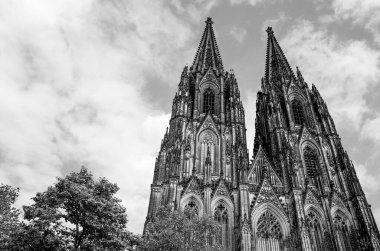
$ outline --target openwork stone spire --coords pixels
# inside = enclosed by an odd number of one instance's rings
[[[268,35],[267,44],[266,60],[265,73],[265,81],[268,85],[270,82],[275,83],[287,79],[294,78],[293,72],[285,56],[274,35],[272,27],[268,27],[266,31]]]
[[[206,26],[200,43],[192,66],[192,70],[195,71],[203,72],[210,67],[217,70],[221,73],[223,72],[223,67],[222,60],[220,54],[215,37],[212,25],[213,23],[212,19],[209,16],[206,21]]]

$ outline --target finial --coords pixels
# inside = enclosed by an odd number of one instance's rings
[[[300,80],[303,84],[304,80],[303,77],[298,67],[299,66],[296,66],[297,72],[297,76],[298,80]]]
[[[272,27],[268,26],[267,30],[265,31],[269,34],[267,35],[273,35],[274,32],[273,31]]]
[[[207,17],[207,20],[204,22],[207,24],[213,24],[212,18],[211,17]]]

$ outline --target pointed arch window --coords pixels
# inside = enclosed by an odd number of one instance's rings
[[[349,251],[353,250],[350,243],[350,234],[349,230],[348,221],[346,217],[340,213],[337,213],[334,217],[333,219],[334,227],[336,231],[336,236],[339,248],[339,250],[343,251]]]
[[[258,220],[257,225],[257,235],[259,238],[268,239],[268,238],[272,239],[276,239],[278,240],[282,238],[282,234],[281,227],[277,219],[271,212],[267,211],[262,214]]]
[[[199,215],[199,209],[195,202],[191,200],[192,201],[189,201],[187,205],[186,205],[184,209],[184,213],[190,218],[198,217]]]
[[[282,250],[281,245],[283,237],[282,229],[279,220],[269,211],[265,211],[259,218],[257,222],[256,235],[256,244],[257,250]]]
[[[292,104],[292,108],[294,119],[295,124],[297,125],[301,125],[303,124],[305,120],[303,107],[301,102],[299,100],[295,99],[294,99],[291,104]]]
[[[320,219],[317,215],[317,214],[311,211],[309,211],[306,217],[307,226],[308,226],[309,233],[312,249],[314,251],[322,251],[323,249],[323,240],[322,227]]]
[[[307,146],[304,151],[304,159],[306,171],[308,177],[310,181],[314,182],[317,174],[317,155],[316,151],[308,146]]]
[[[216,208],[215,209],[214,214],[214,218],[221,226],[221,231],[217,238],[217,241],[223,246],[227,248],[229,247],[229,230],[230,232],[228,221],[229,223],[228,212],[228,211],[226,207],[222,204],[221,204]]]
[[[212,114],[216,113],[215,112],[215,96],[214,91],[210,88],[209,88],[205,90],[203,97],[203,112],[205,113],[209,112]]]

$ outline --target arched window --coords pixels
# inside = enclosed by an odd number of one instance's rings
[[[209,112],[212,114],[216,113],[215,112],[215,96],[213,90],[210,88],[209,88],[205,90],[203,97],[203,112],[205,113]]]
[[[184,209],[184,213],[190,218],[198,217],[199,215],[199,209],[197,205],[196,205],[194,201],[190,200],[192,201],[189,201],[187,205],[186,205]]]
[[[223,246],[227,248],[229,247],[229,234],[228,215],[228,211],[226,207],[222,204],[221,204],[216,208],[215,209],[214,214],[214,218],[221,226],[221,231],[218,237],[217,241]]]
[[[258,237],[266,239],[270,238],[273,239],[278,239],[278,240],[282,238],[282,234],[280,225],[277,219],[271,212],[267,211],[266,210],[260,217],[257,223],[257,237]]]
[[[281,250],[281,243],[283,238],[283,234],[281,228],[281,226],[278,220],[270,211],[265,211],[259,218],[257,222],[256,237],[256,244],[257,250]]]
[[[308,146],[307,146],[304,151],[304,157],[306,172],[309,179],[309,181],[314,182],[317,174],[317,163],[318,163],[317,159],[317,155],[316,151]]]
[[[294,121],[296,125],[302,125],[304,122],[304,115],[302,103],[299,100],[295,99],[294,99],[291,104],[292,104],[292,109],[294,117]]]
[[[336,235],[337,241],[339,248],[339,250],[343,251],[349,251],[354,250],[351,248],[350,239],[348,221],[346,217],[340,213],[337,213],[334,217],[333,219],[334,227],[336,231]]]
[[[309,232],[312,250],[315,251],[322,251],[323,249],[323,239],[322,228],[319,217],[313,212],[309,211],[306,217],[306,220]]]

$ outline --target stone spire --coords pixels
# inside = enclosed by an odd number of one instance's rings
[[[279,81],[294,79],[295,78],[292,70],[284,54],[275,37],[271,26],[266,29],[268,35],[267,46],[266,58],[265,73],[265,83],[268,84],[271,82],[275,83]]]
[[[219,71],[219,73],[223,73],[223,66],[222,61],[218,47],[216,41],[215,36],[212,25],[213,23],[212,19],[209,16],[206,21],[206,26],[195,57],[193,64],[191,68],[194,71],[204,72],[207,69],[211,67],[213,69]]]

